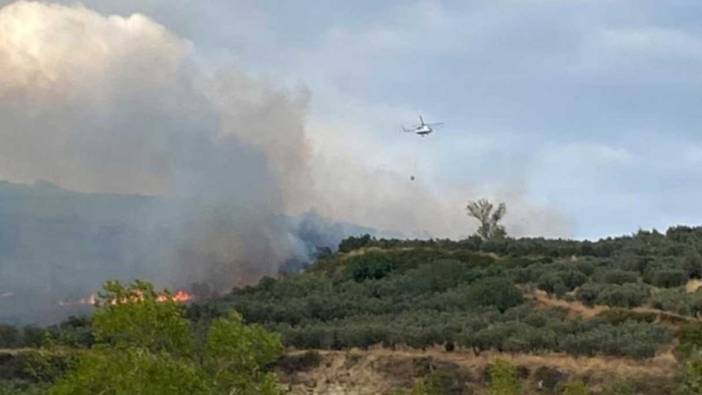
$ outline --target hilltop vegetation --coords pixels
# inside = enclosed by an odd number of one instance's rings
[[[697,317],[702,307],[702,291],[686,288],[702,275],[702,228],[676,227],[664,232],[640,231],[633,235],[591,242],[587,241],[472,237],[462,241],[439,240],[411,241],[377,239],[367,236],[348,238],[341,243],[338,253],[323,258],[304,272],[275,279],[266,277],[256,285],[237,289],[222,299],[192,307],[188,313],[194,320],[207,319],[230,309],[240,311],[248,322],[259,323],[281,334],[285,345],[303,349],[312,348],[338,350],[379,346],[391,349],[406,347],[419,349],[441,347],[447,351],[469,352],[476,356],[486,352],[521,353],[543,355],[556,352],[577,356],[609,356],[646,360],[674,349],[697,348],[702,341],[694,336],[701,332]],[[532,296],[540,292],[558,303],[590,306],[597,314],[580,316],[567,309],[555,308],[534,303]],[[675,351],[691,372],[701,366]],[[697,351],[685,355],[695,358]],[[580,387],[573,383],[571,392]]]
[[[240,315],[235,312],[213,320],[205,327],[193,327],[185,317],[185,308],[166,293],[157,293],[150,284],[138,281],[128,286],[115,282],[106,283],[96,305],[96,310],[90,321],[90,343],[66,343],[66,337],[55,337],[48,333],[43,346],[35,350],[21,352],[0,370],[7,373],[0,376],[10,380],[0,383],[0,394],[22,394],[47,393],[56,395],[97,394],[243,394],[272,395],[280,393],[277,377],[266,367],[279,359],[283,351],[278,335],[269,332],[257,325],[245,325]]]
[[[671,327],[656,321],[656,316],[622,309],[646,307],[693,318],[702,309],[702,292],[687,292],[685,285],[702,274],[702,229],[677,227],[663,234],[643,231],[631,236],[592,242],[534,239],[507,239],[486,241],[476,236],[460,242],[445,240],[421,241],[377,240],[368,237],[350,238],[342,242],[339,253],[321,260],[303,273],[275,279],[265,278],[254,286],[237,289],[221,300],[190,309],[195,318],[230,309],[240,311],[248,321],[260,323],[282,334],[285,344],[295,347],[337,349],[381,344],[387,347],[402,345],[419,348],[437,345],[470,349],[478,353],[485,350],[520,352],[560,351],[576,355],[606,355],[650,358],[662,347],[671,343],[674,333]],[[554,298],[621,309],[588,319],[568,316],[563,310],[536,308],[523,297],[537,289]]]

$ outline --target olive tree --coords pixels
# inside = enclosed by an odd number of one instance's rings
[[[486,199],[480,199],[478,200],[469,202],[466,208],[470,216],[478,220],[480,224],[476,232],[476,234],[484,240],[502,239],[506,236],[506,232],[503,226],[499,224],[506,213],[506,207],[505,203],[501,203],[495,208],[493,204]]]

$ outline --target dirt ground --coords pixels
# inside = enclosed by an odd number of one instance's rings
[[[478,356],[469,351],[446,352],[441,349],[415,350],[392,350],[377,348],[368,350],[330,351],[318,351],[322,357],[320,365],[312,370],[282,375],[281,380],[291,394],[340,394],[354,395],[391,394],[394,390],[411,388],[417,379],[434,370],[447,370],[460,372],[467,377],[475,393],[481,393],[485,383],[486,367],[497,358],[509,361],[520,368],[528,387],[536,389],[536,384],[530,377],[539,366],[555,369],[565,377],[584,378],[595,390],[603,384],[619,378],[646,377],[671,377],[676,369],[676,360],[670,352],[666,352],[652,359],[644,361],[623,358],[605,357],[575,357],[558,353],[534,355],[483,352]]]

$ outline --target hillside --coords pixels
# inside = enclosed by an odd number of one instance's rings
[[[416,382],[428,377],[440,383],[440,394],[469,394],[484,391],[489,384],[489,366],[499,359],[508,361],[517,368],[527,393],[558,393],[558,389],[566,382],[579,379],[586,380],[593,391],[601,392],[610,389],[613,383],[639,391],[634,393],[669,393],[674,386],[677,364],[673,356],[667,353],[645,361],[613,357],[575,357],[564,354],[552,354],[536,355],[487,352],[477,357],[473,353],[447,352],[442,349],[429,349],[425,350],[407,349],[390,350],[381,348],[373,348],[368,350],[321,351],[319,363],[316,367],[290,372],[280,369],[282,381],[291,394],[354,394],[363,395],[392,393],[401,389],[412,388]],[[292,357],[305,354],[300,351],[291,353]]]
[[[376,345],[426,347],[450,343],[477,351],[494,349],[504,351],[527,352],[543,351],[566,352],[576,355],[612,355],[649,358],[673,339],[672,332],[656,315],[659,310],[674,320],[694,320],[702,305],[702,293],[685,289],[689,280],[698,278],[702,270],[702,260],[697,249],[701,246],[702,230],[688,228],[672,228],[665,234],[650,232],[592,243],[556,240],[524,239],[484,243],[475,238],[460,242],[443,241],[347,240],[338,254],[322,259],[303,273],[275,279],[265,278],[255,286],[236,289],[225,298],[207,305],[192,307],[193,315],[208,310],[238,309],[249,321],[262,323],[282,333],[287,344],[294,347],[328,349]],[[569,312],[568,305],[591,307],[589,314],[574,318]],[[533,302],[537,290],[542,292],[541,304]],[[544,308],[543,298],[553,301],[551,308]],[[610,306],[608,311],[594,306]]]
[[[675,227],[665,233],[641,231],[633,235],[591,242],[566,240],[518,239],[485,242],[476,237],[457,242],[446,240],[416,241],[378,240],[367,237],[345,239],[337,253],[319,260],[304,272],[275,279],[266,277],[256,285],[237,289],[222,299],[192,306],[189,313],[193,319],[205,319],[230,309],[239,310],[249,322],[256,322],[282,334],[284,343],[296,349],[341,350],[357,349],[361,358],[372,358],[376,355],[406,355],[396,350],[431,350],[443,360],[482,361],[486,365],[487,355],[501,355],[527,362],[532,371],[540,366],[533,361],[575,357],[567,368],[560,362],[547,364],[568,376],[580,377],[600,389],[605,381],[585,372],[588,361],[598,361],[599,370],[610,376],[645,371],[652,361],[663,361],[664,368],[648,372],[661,378],[671,377],[675,360],[671,352],[676,347],[681,328],[696,325],[702,306],[702,291],[697,290],[702,269],[702,228]],[[329,371],[337,359],[324,352],[331,364],[317,372],[316,377],[338,383],[340,370]],[[632,369],[617,370],[612,366],[627,366]]]
[[[702,292],[699,279],[702,272],[702,228],[674,227],[663,233],[648,231],[595,242],[525,238],[484,241],[475,236],[463,241],[437,240],[383,240],[366,236],[343,239],[337,252],[329,252],[301,272],[263,278],[255,285],[237,288],[228,294],[190,304],[184,312],[198,338],[202,338],[215,320],[227,316],[232,309],[240,312],[247,324],[259,324],[280,336],[287,355],[266,367],[276,372],[285,391],[295,394],[396,394],[414,390],[416,394],[482,394],[493,386],[494,369],[506,369],[524,394],[561,393],[570,386],[584,385],[595,394],[634,394],[689,393],[690,380],[702,379],[694,367],[702,346]],[[47,329],[52,343],[80,349],[94,343],[90,320],[74,318]],[[44,334],[35,327],[14,332],[14,342],[0,347],[38,347]],[[24,376],[8,368],[21,366],[23,352],[11,351],[0,358],[10,379]]]

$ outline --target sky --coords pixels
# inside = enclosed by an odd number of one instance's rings
[[[702,171],[702,139],[699,106],[702,99],[702,4],[698,1],[515,0],[511,1],[321,1],[287,2],[272,1],[100,0],[81,3],[103,15],[143,14],[191,44],[190,61],[204,73],[216,74],[227,67],[240,70],[250,77],[307,96],[305,130],[312,156],[309,170],[320,191],[340,195],[339,205],[379,200],[377,208],[345,212],[328,199],[319,207],[321,213],[380,228],[392,227],[392,214],[384,221],[377,218],[404,199],[402,194],[413,194],[412,212],[425,210],[418,196],[431,196],[432,204],[452,218],[428,233],[458,237],[469,232],[462,205],[466,200],[483,196],[508,202],[508,228],[513,234],[592,238],[634,233],[641,228],[663,230],[674,224],[702,224]],[[400,126],[414,123],[420,113],[426,120],[446,123],[435,133],[425,138],[400,132]],[[405,191],[391,198],[359,194],[353,187],[380,192],[379,183]],[[360,169],[351,175],[346,168]]]

